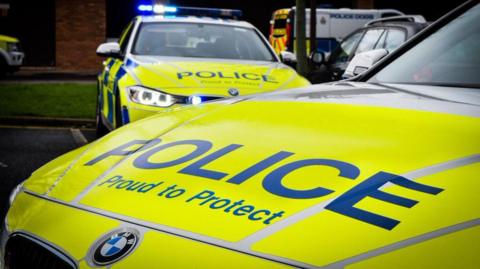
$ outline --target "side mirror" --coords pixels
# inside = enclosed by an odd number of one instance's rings
[[[314,65],[319,66],[325,63],[326,61],[326,56],[324,52],[319,52],[315,51],[310,54],[309,59]]]
[[[356,55],[354,57],[348,65],[342,77],[344,79],[353,77],[362,73],[366,71],[372,67],[376,63],[386,56],[389,52],[383,48],[374,50],[363,52]]]
[[[122,57],[121,53],[120,46],[117,42],[110,42],[106,43],[100,44],[96,51],[96,53],[98,56],[105,57],[120,58]]]
[[[297,61],[296,56],[294,53],[287,51],[283,51],[281,52],[280,53],[280,57],[281,61],[287,65],[294,67],[296,65]]]

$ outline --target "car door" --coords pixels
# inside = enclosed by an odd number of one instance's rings
[[[331,80],[338,80],[343,73],[346,68],[359,41],[362,37],[364,33],[364,30],[358,30],[344,39],[339,45],[333,52],[329,60],[329,67],[331,75]]]
[[[104,78],[102,91],[104,103],[103,101],[103,115],[107,120],[111,128],[116,128],[120,125],[116,118],[120,118],[115,114],[115,107],[117,102],[119,102],[118,97],[117,78],[117,74],[122,67],[124,60],[123,58],[108,58],[104,63],[104,71],[103,78]],[[126,51],[131,35],[133,28],[134,22],[131,22],[124,30],[120,36],[119,43],[122,55],[125,55]]]

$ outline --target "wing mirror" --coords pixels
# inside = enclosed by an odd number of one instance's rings
[[[121,58],[123,57],[120,49],[120,45],[116,42],[110,42],[106,43],[100,44],[96,51],[96,54],[99,56],[104,57]]]
[[[324,52],[320,52],[314,51],[309,55],[309,58],[310,62],[317,66],[319,66],[326,63],[326,56]]]
[[[389,52],[383,48],[374,50],[363,52],[356,55],[354,57],[350,62],[345,71],[342,77],[344,79],[353,77],[362,73],[369,69],[375,64],[385,57]]]
[[[296,56],[294,53],[287,51],[284,51],[280,52],[280,57],[281,61],[287,65],[294,67],[296,67],[295,66],[297,62]]]

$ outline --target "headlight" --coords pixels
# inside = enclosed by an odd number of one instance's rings
[[[20,47],[18,43],[7,43],[7,49],[9,52],[20,51]]]
[[[9,197],[9,205],[11,206],[13,203],[16,197],[20,192],[21,191],[23,186],[23,182],[19,184],[12,190],[12,191]]]
[[[172,105],[176,102],[175,97],[169,94],[165,93],[155,90],[140,86],[133,86],[131,87],[127,87],[127,90],[130,100],[136,103],[153,106],[162,107],[168,107]]]

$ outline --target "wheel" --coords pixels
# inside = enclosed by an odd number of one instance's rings
[[[103,137],[105,135],[109,133],[109,129],[105,126],[102,120],[101,113],[100,104],[101,106],[100,97],[100,88],[98,82],[97,85],[97,94],[96,113],[96,134],[97,138]]]

